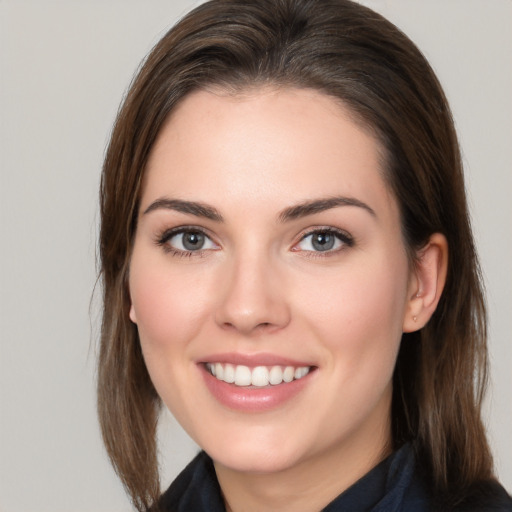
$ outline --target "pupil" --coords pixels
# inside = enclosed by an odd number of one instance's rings
[[[204,243],[204,235],[198,232],[190,232],[184,234],[183,239],[183,245],[185,249],[190,250],[196,250],[201,249]]]
[[[335,240],[333,235],[328,233],[317,233],[312,240],[312,244],[315,249],[319,251],[324,251],[332,249],[334,245]]]

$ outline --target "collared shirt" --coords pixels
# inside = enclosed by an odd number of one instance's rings
[[[414,454],[410,445],[406,444],[379,464],[324,508],[322,512],[429,512],[434,510],[426,488],[416,471]],[[225,507],[212,460],[205,452],[201,452],[176,479],[162,497],[160,506],[164,512],[225,512]],[[485,504],[481,501],[473,505],[469,503],[455,510],[482,512],[512,512],[512,501],[503,488],[497,484],[490,484],[491,493],[485,499]]]

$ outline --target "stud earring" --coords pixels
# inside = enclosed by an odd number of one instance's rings
[[[417,320],[417,316],[413,316],[413,321],[416,322]]]

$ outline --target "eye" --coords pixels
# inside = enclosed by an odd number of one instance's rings
[[[296,246],[296,250],[312,252],[335,252],[345,246],[353,246],[353,238],[346,233],[332,229],[324,229],[316,230],[305,235]]]
[[[184,254],[218,248],[218,246],[212,241],[210,237],[200,230],[195,228],[179,228],[167,232],[159,239],[158,243],[163,246],[168,250],[177,253],[184,253]]]

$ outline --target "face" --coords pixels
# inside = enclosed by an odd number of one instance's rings
[[[382,176],[378,142],[354,121],[340,104],[323,94],[306,90],[259,90],[238,96],[202,91],[186,97],[163,128],[152,151],[145,176],[129,278],[131,301],[130,319],[137,324],[146,365],[159,395],[188,433],[219,465],[237,471],[275,472],[316,462],[381,452],[390,439],[391,381],[411,289],[408,260],[402,239],[397,205]]]

